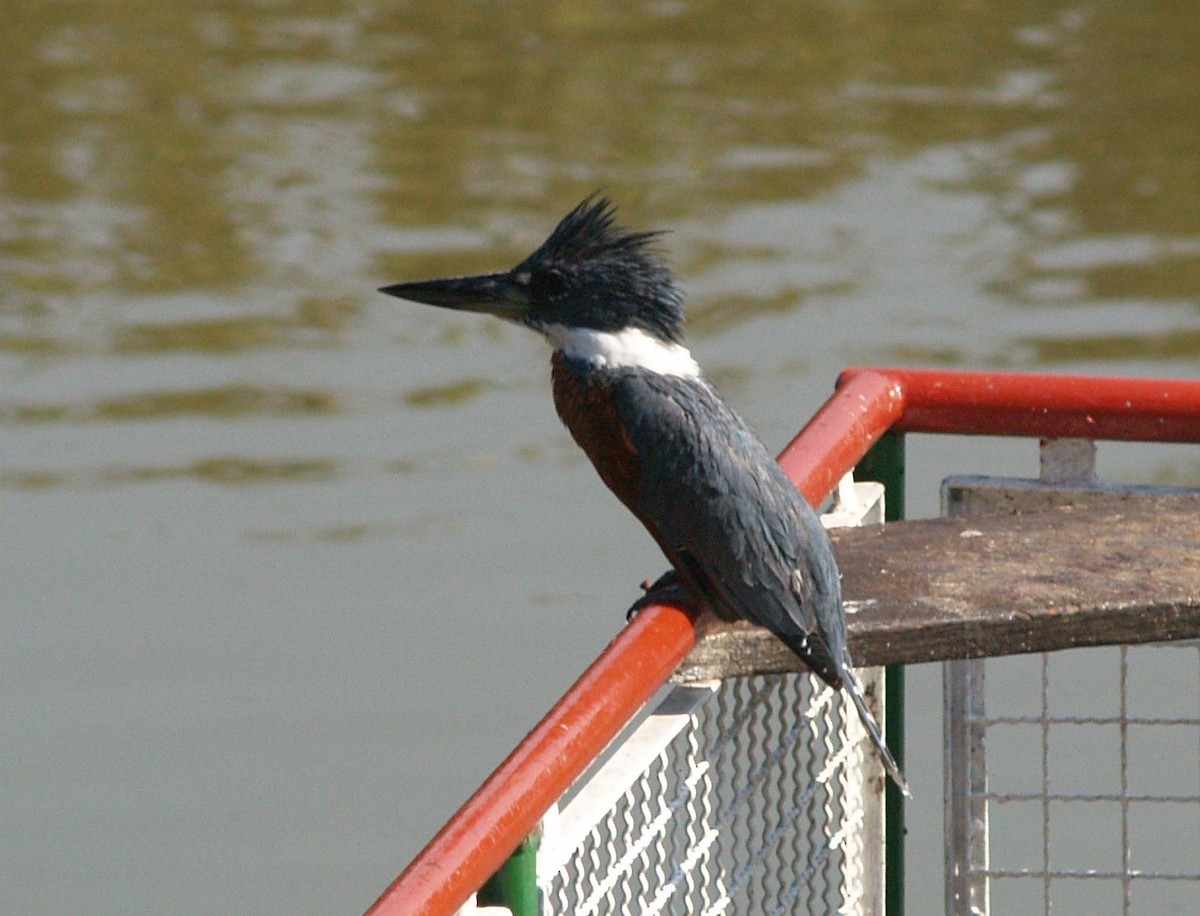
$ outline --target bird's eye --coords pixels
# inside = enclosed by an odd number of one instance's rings
[[[565,291],[566,284],[562,275],[554,271],[537,271],[531,276],[530,287],[533,296],[541,298],[555,297]]]

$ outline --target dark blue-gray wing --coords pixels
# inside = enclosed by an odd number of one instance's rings
[[[845,636],[838,575],[829,540],[811,508],[787,478],[763,444],[720,396],[703,381],[632,373],[622,378],[614,391],[618,416],[637,454],[641,514],[682,576],[719,608],[774,631],[823,678],[835,686],[841,686]]]

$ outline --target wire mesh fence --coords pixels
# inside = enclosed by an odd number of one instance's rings
[[[976,912],[1133,913],[1200,912],[1200,645],[1191,643],[1087,649],[987,661],[985,677],[974,681],[981,701],[986,687],[988,711],[980,701],[969,725],[979,731],[988,756],[972,765],[986,768],[986,779],[975,783],[966,804],[986,804],[987,856],[972,860],[970,846],[950,851],[976,888]]]
[[[542,879],[546,912],[581,914],[624,912],[688,914],[752,913],[859,913],[870,891],[863,867],[864,846],[881,842],[879,836],[863,837],[870,817],[864,802],[864,755],[871,752],[864,731],[846,700],[807,674],[728,678],[691,712],[685,725],[637,776],[560,865]]]

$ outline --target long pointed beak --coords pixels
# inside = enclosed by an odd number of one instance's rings
[[[527,290],[515,281],[509,272],[477,276],[439,279],[396,284],[380,288],[381,292],[414,302],[462,311],[486,313],[510,320],[518,320],[529,311],[531,305]]]

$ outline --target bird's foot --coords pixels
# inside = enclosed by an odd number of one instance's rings
[[[670,569],[651,584],[648,579],[640,584],[645,594],[632,604],[626,615],[627,622],[631,622],[645,608],[654,604],[667,604],[677,606],[690,607],[696,604],[691,593],[682,582],[675,570]]]

